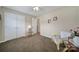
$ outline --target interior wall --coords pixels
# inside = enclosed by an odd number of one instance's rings
[[[40,33],[40,19],[37,18],[37,32]]]
[[[30,35],[29,32],[28,26],[32,26],[32,16],[26,16],[26,23],[25,21],[26,25],[26,36]]]
[[[77,7],[77,12],[76,10],[77,16],[77,27],[79,27],[79,7]]]
[[[52,11],[47,14],[37,17],[40,19],[40,34],[44,36],[50,37],[50,39],[55,32],[56,32],[60,33],[58,32],[65,31],[69,31],[69,30],[74,28],[78,26],[79,26],[79,7],[65,7],[55,10]],[[53,17],[56,16],[57,16],[57,21],[53,21]],[[49,23],[48,24],[48,19],[51,19],[51,22]]]
[[[0,42],[2,39],[2,19],[0,19]],[[1,6],[0,8],[0,15],[1,13]]]

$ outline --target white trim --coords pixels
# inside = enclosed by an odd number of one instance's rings
[[[6,40],[0,41],[0,43],[2,43],[8,41],[18,39],[16,38],[8,40]],[[27,36],[23,36],[21,37],[17,37],[20,38],[25,37]]]
[[[3,40],[5,41],[0,41],[0,43],[2,43],[10,40]]]

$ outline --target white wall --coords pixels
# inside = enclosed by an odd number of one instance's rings
[[[0,40],[2,39],[1,35],[2,37],[2,33],[1,30],[2,32],[1,24],[2,26],[1,21],[0,19]]]
[[[64,7],[59,9],[49,12],[51,13],[49,13],[41,16],[37,18],[41,19],[40,20],[40,34],[44,36],[50,37],[54,34],[52,33],[64,31],[69,31],[69,30],[78,26],[79,26],[79,7]],[[58,17],[58,20],[57,21],[53,21],[53,17],[56,16]],[[50,23],[48,23],[48,19],[52,19],[52,22]]]
[[[1,38],[1,19],[0,21],[0,40]],[[0,8],[0,15],[1,13],[1,6]]]
[[[28,36],[29,35],[28,31],[29,31],[28,27],[29,25],[32,26],[32,16],[26,16],[26,23],[25,21],[26,25],[26,36]]]
[[[0,21],[0,41],[2,41],[2,18]],[[0,13],[2,17],[2,11],[0,6]]]
[[[77,25],[79,28],[79,7],[77,7],[77,12],[76,10],[77,16]]]

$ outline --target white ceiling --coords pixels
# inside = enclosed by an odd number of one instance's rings
[[[38,16],[51,11],[52,10],[53,10],[63,7],[61,6],[39,6],[40,10],[37,12],[36,13],[33,9],[34,6],[5,6],[8,8],[19,11],[25,13],[35,16],[35,15],[39,15]]]

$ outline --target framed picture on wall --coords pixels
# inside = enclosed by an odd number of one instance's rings
[[[57,21],[58,17],[57,19],[57,16],[54,16],[53,19],[53,21]]]
[[[48,23],[52,22],[51,21],[51,19],[48,19]]]

